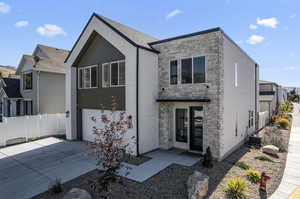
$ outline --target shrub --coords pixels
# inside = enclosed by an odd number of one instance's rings
[[[50,191],[55,194],[61,193],[62,191],[62,187],[60,179],[56,179],[50,186]]]
[[[246,170],[250,168],[247,164],[242,161],[239,161],[235,163],[235,167],[236,166],[244,170]]]
[[[281,127],[285,129],[288,128],[289,124],[289,123],[288,119],[280,117],[278,119],[277,117],[276,123],[278,123]]]
[[[271,162],[275,162],[273,160],[266,156],[256,156],[255,159],[263,161]]]
[[[273,145],[279,148],[281,152],[282,151],[285,151],[287,148],[287,143],[284,141],[283,136],[285,136],[279,128],[275,126],[269,126],[264,129],[264,132],[262,138],[262,143],[264,146],[267,145]]]
[[[203,158],[203,162],[202,163],[204,167],[211,168],[213,167],[213,159],[212,154],[210,150],[210,147],[207,147],[206,152]]]
[[[231,178],[227,183],[224,191],[225,191],[229,198],[237,199],[241,199],[246,198],[246,194],[248,187],[247,183],[243,179],[239,178]]]
[[[250,182],[254,183],[258,183],[261,177],[260,173],[257,171],[250,168],[251,169],[247,169],[247,177]]]

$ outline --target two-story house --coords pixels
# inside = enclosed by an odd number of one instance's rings
[[[221,160],[238,147],[257,128],[258,98],[258,65],[235,43],[225,34],[220,27],[162,40],[158,40],[150,36],[97,14],[93,14],[75,44],[66,61],[67,66],[66,81],[66,111],[70,113],[67,122],[67,138],[93,141],[92,127],[96,125],[95,120],[101,108],[109,112],[112,97],[117,97],[119,106],[117,110],[124,110],[132,117],[133,127],[128,133],[130,138],[133,134],[137,139],[134,145],[136,155],[160,148],[163,149],[178,148],[201,153],[205,152],[206,148],[210,147],[215,158]]]
[[[20,109],[21,115],[51,114],[60,113],[65,113],[65,79],[66,65],[64,61],[67,56],[69,51],[43,45],[37,45],[32,55],[23,55],[18,67],[16,74],[20,76],[20,92],[23,98],[21,104]]]

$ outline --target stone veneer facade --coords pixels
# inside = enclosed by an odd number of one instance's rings
[[[223,42],[224,36],[221,31],[207,33],[178,39],[152,45],[156,49],[161,52],[158,56],[159,74],[159,87],[160,89],[159,98],[164,99],[172,98],[173,99],[192,99],[207,98],[211,100],[209,103],[192,103],[198,105],[203,105],[204,110],[203,133],[203,137],[204,143],[203,148],[204,152],[209,145],[214,157],[218,159],[220,158],[220,138],[223,131],[223,121],[222,117],[223,113],[223,93],[224,95],[223,80],[224,71],[223,66]],[[196,84],[184,84],[170,85],[169,71],[169,67],[170,60],[184,58],[194,56],[205,56],[206,77],[206,83]],[[171,149],[174,145],[174,105],[178,102],[160,102],[159,109],[159,135],[160,147],[164,149]],[[180,82],[180,74],[179,72],[178,77]],[[180,61],[179,63],[179,70],[180,68]]]

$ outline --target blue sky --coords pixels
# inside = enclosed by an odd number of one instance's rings
[[[46,0],[42,1],[30,0],[0,0],[0,36],[0,65],[10,65],[17,66],[23,54],[31,54],[37,43],[68,49],[71,48],[93,12],[98,13],[160,39],[198,31],[219,26],[255,60],[260,64],[260,79],[275,81],[286,86],[300,86],[300,0],[294,0],[190,0],[186,1],[180,0],[162,0],[158,1],[134,0]]]

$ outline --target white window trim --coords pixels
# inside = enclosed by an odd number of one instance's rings
[[[125,74],[125,83],[124,85],[120,85],[120,63],[123,62],[125,63],[125,72],[126,70],[126,64],[125,60],[117,60],[119,61],[115,61],[104,63],[102,65],[102,87],[104,88],[108,88],[113,87],[111,88],[118,87],[124,87],[126,83],[126,71]],[[115,63],[119,64],[118,65],[118,85],[113,85],[111,84],[112,80],[111,65]],[[109,74],[110,76],[109,81],[109,85],[104,85],[105,81],[104,83],[104,65],[108,65],[109,67],[110,74]]]
[[[92,89],[98,88],[98,70],[97,70],[96,79],[96,86],[94,87],[91,86],[92,82],[91,75],[91,70],[92,72],[91,68],[96,68],[96,70],[98,67],[97,63],[96,65],[92,65],[83,67],[81,67],[78,69],[78,89]],[[90,85],[89,87],[85,87],[85,69],[90,69],[90,76],[89,74],[90,81]],[[82,88],[80,88],[80,73],[79,71],[82,70],[83,70],[83,83]]]
[[[206,56],[204,55],[196,55],[198,56],[193,56],[183,57],[176,59],[170,59],[169,62],[169,84],[170,86],[185,85],[190,85],[197,84],[195,85],[207,84],[207,71]],[[198,83],[194,83],[194,58],[196,58],[197,57],[204,57],[205,61],[205,73],[204,82]],[[182,83],[182,76],[181,71],[182,66],[181,61],[184,59],[189,59],[191,58],[192,60],[192,83]],[[171,64],[171,61],[174,61],[177,60],[177,84],[171,84],[171,72],[170,68]]]

